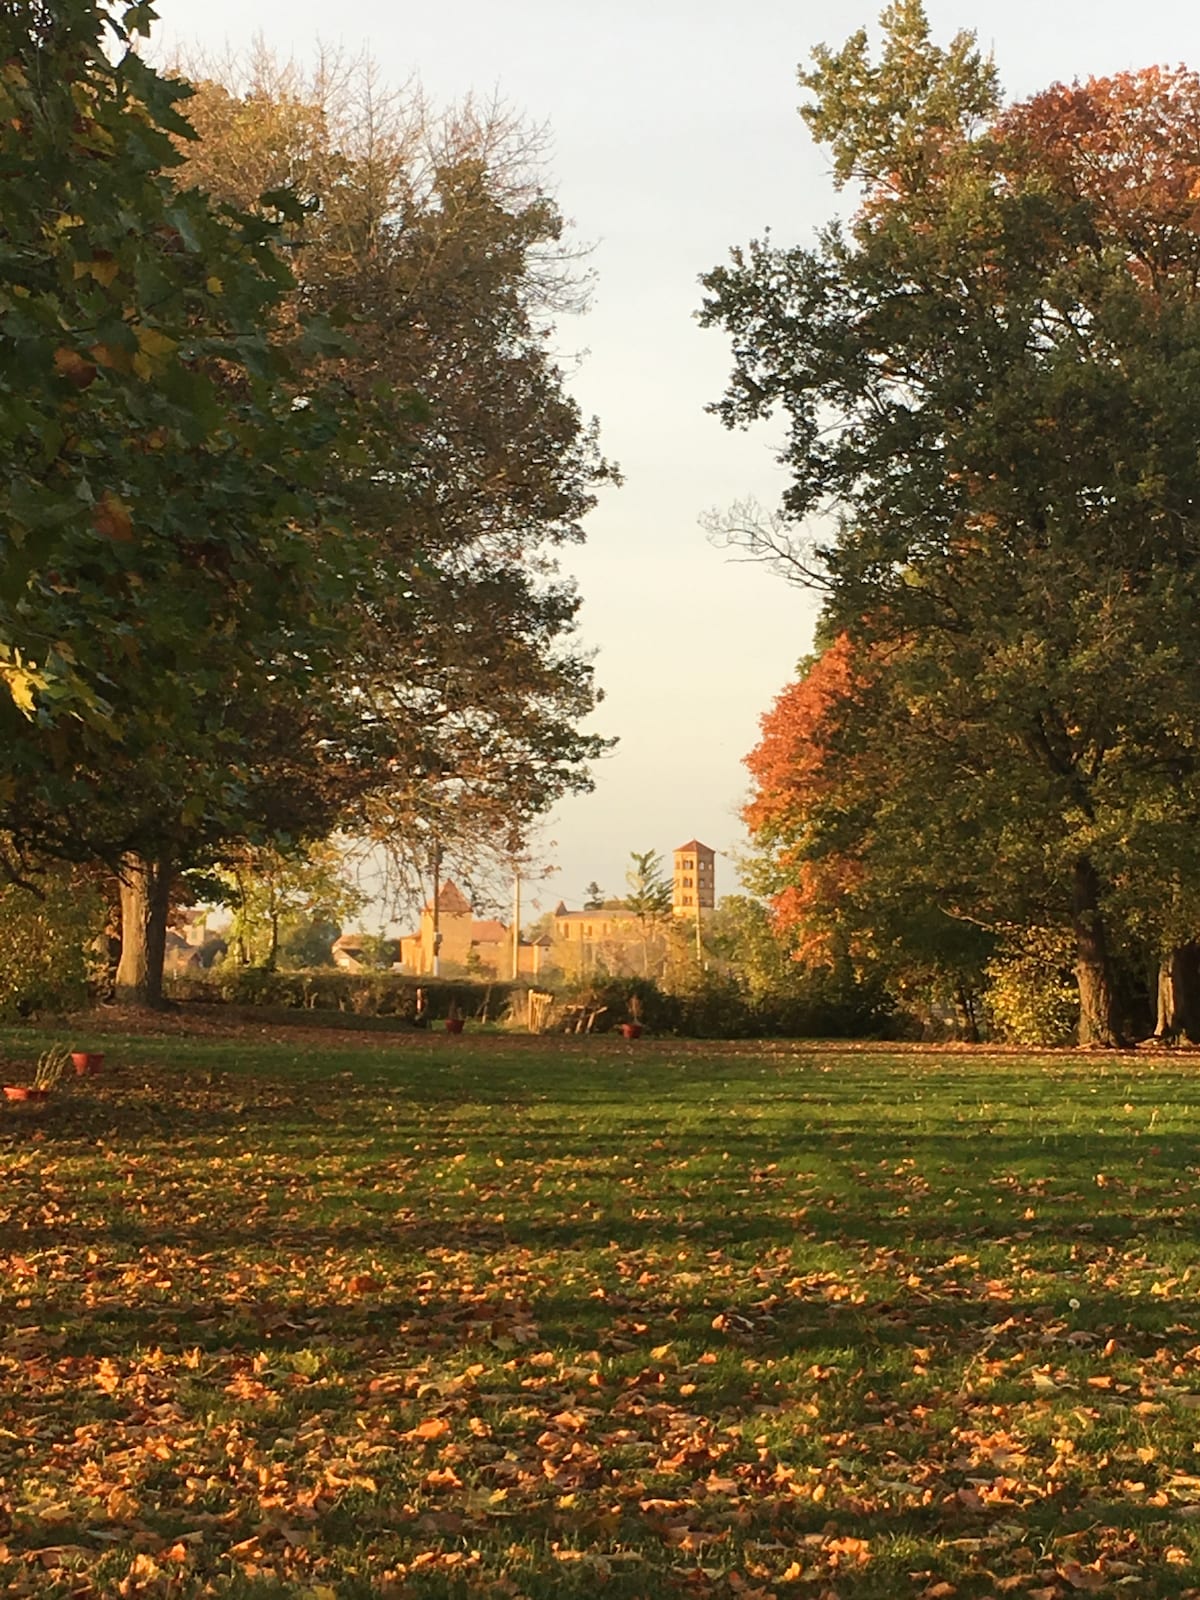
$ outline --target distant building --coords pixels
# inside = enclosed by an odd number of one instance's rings
[[[480,919],[475,917],[469,901],[452,880],[447,880],[440,886],[437,901],[440,965],[470,970],[475,967],[495,978],[506,979],[512,976],[512,935],[510,927],[498,919]],[[400,938],[400,964],[403,971],[417,975],[431,975],[434,967],[434,908],[432,899],[423,907],[419,929]],[[519,946],[519,976],[537,977],[541,970],[547,946],[546,940],[521,940]]]
[[[640,937],[640,922],[632,911],[620,904],[606,905],[594,910],[570,911],[561,900],[553,913],[555,945],[578,946],[630,939]]]
[[[550,957],[553,965],[574,976],[602,970],[614,974],[642,971],[646,964],[647,929],[635,913],[616,900],[593,910],[570,911],[561,901],[553,914],[554,941]],[[715,908],[715,851],[695,839],[673,851],[672,916],[694,921],[699,913],[702,918]]]
[[[695,919],[698,912],[702,914],[715,908],[715,851],[694,839],[673,851],[673,877],[672,910],[674,915]]]

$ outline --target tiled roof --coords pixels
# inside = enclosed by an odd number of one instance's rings
[[[693,840],[677,847],[674,854],[678,854],[685,851],[703,852],[710,854],[714,853],[710,848],[694,838]]]
[[[454,914],[469,914],[472,908],[462,892],[452,880],[447,879],[440,887],[437,901],[439,911]],[[432,910],[432,901],[426,903],[425,910]]]

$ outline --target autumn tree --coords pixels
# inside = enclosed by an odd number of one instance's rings
[[[733,337],[735,370],[717,414],[733,427],[782,411],[789,425],[782,458],[792,477],[778,517],[741,523],[741,538],[825,592],[826,626],[887,665],[898,765],[922,774],[925,819],[906,847],[917,881],[953,882],[962,912],[986,920],[1017,912],[1029,892],[1073,932],[1083,1043],[1115,1043],[1123,1031],[1114,972],[1114,924],[1122,886],[1136,880],[1145,906],[1186,862],[1168,860],[1158,820],[1190,807],[1200,703],[1195,417],[1200,399],[1200,344],[1193,231],[1184,195],[1200,176],[1194,75],[1137,74],[1061,89],[1004,111],[993,68],[966,34],[944,49],[932,41],[920,0],[899,0],[883,14],[884,49],[875,63],[863,31],[838,51],[821,48],[802,78],[811,130],[832,152],[836,177],[862,196],[850,226],[831,225],[811,250],[754,243],[707,277],[703,319]],[[975,861],[963,874],[966,837]]]
[[[0,497],[6,539],[0,564],[0,824],[9,875],[22,879],[45,858],[100,860],[119,873],[126,940],[117,985],[123,998],[153,998],[159,989],[170,877],[181,864],[180,832],[193,848],[245,830],[261,814],[267,788],[288,789],[288,773],[260,760],[264,724],[297,762],[306,738],[302,688],[337,650],[335,599],[361,568],[349,535],[335,523],[339,423],[310,382],[319,330],[296,321],[273,342],[262,331],[277,323],[292,280],[276,246],[279,216],[299,210],[282,194],[273,218],[220,207],[174,181],[187,87],[149,68],[133,46],[155,17],[150,6],[106,0],[48,0],[0,10],[0,168],[6,271],[0,299],[7,357],[0,372],[0,428],[7,448]],[[313,795],[296,793],[295,809],[312,812]]]
[[[539,138],[503,108],[470,104],[434,114],[414,87],[393,94],[381,87],[371,64],[324,57],[308,76],[260,51],[247,63],[196,64],[200,87],[190,109],[202,138],[187,148],[187,178],[243,206],[284,182],[294,184],[311,208],[287,242],[298,280],[295,304],[348,323],[355,348],[327,365],[345,391],[380,408],[375,423],[400,441],[409,459],[401,479],[362,475],[352,498],[353,516],[379,559],[404,580],[354,612],[353,637],[330,691],[349,697],[387,753],[367,798],[342,820],[407,851],[418,867],[436,842],[462,865],[521,831],[561,795],[589,785],[588,764],[606,745],[579,727],[597,701],[591,665],[573,637],[579,596],[557,572],[555,550],[578,539],[598,486],[615,476],[597,450],[595,425],[581,416],[553,354],[555,319],[587,298],[556,206],[539,174]]]
[[[914,710],[887,656],[856,655],[844,633],[810,659],[762,717],[760,742],[746,759],[753,786],[744,814],[756,850],[744,869],[747,883],[770,898],[778,932],[800,965],[885,983],[915,1011],[933,1004],[953,1006],[966,1033],[974,1031],[985,962],[996,940],[980,923],[978,835],[970,807],[930,807],[929,792],[943,782],[943,749],[935,731],[920,741],[910,729]]]

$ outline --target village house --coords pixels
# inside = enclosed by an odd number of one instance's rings
[[[440,936],[439,960],[443,971],[447,968],[478,970],[500,979],[513,978],[513,941],[511,928],[500,920],[475,918],[470,902],[451,879],[440,885],[437,902],[437,931]],[[400,938],[399,960],[402,971],[416,975],[432,975],[435,955],[434,906],[431,900],[423,907],[419,929]],[[521,939],[518,948],[518,976],[535,978],[542,972],[549,941]]]

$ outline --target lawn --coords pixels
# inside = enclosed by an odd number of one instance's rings
[[[108,1036],[106,1075],[74,1084],[41,1115],[0,1111],[0,1595],[410,1597],[704,1596],[788,1600],[1200,1594],[1200,1264],[1197,1260],[1200,1061],[1180,1056],[1029,1056],[601,1039],[348,1035],[246,1029],[240,1034]],[[30,1061],[46,1036],[6,1032],[0,1054]]]

